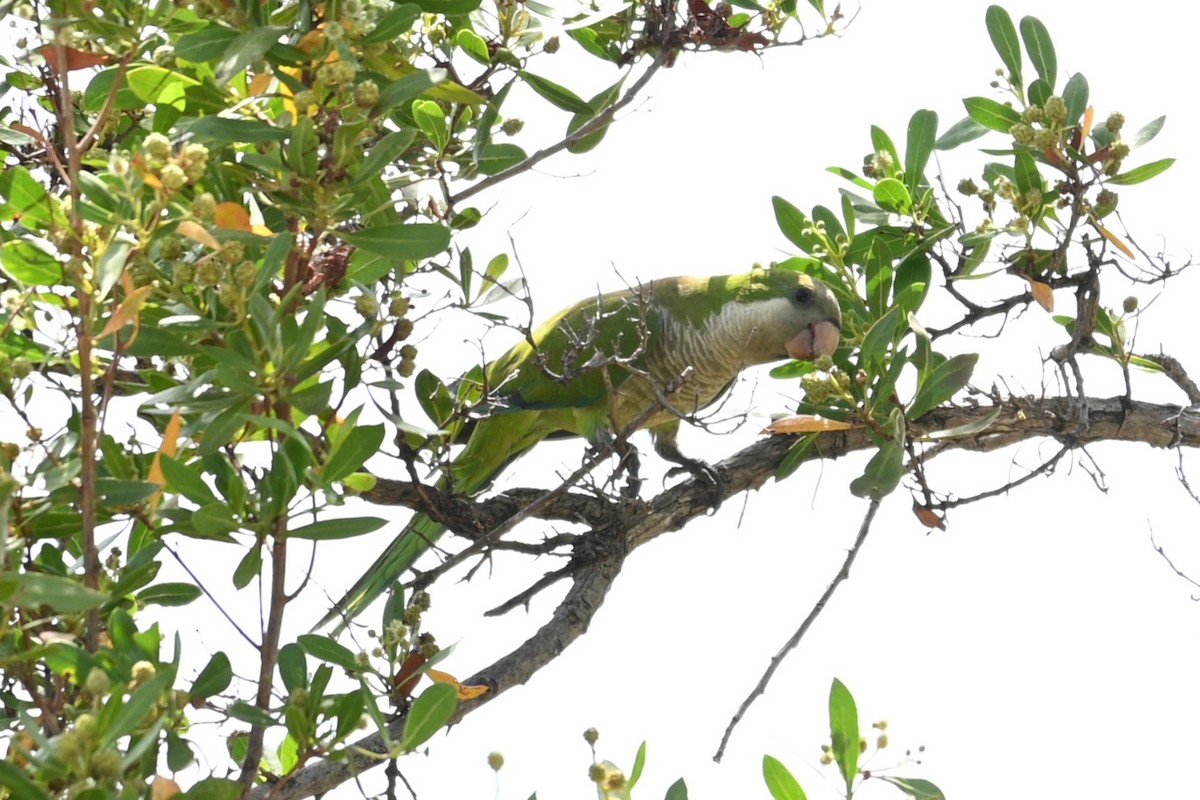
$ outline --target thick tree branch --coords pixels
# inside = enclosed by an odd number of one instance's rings
[[[581,521],[592,529],[580,536],[571,561],[572,587],[543,627],[525,642],[464,682],[489,686],[489,693],[461,704],[454,720],[459,720],[508,689],[523,684],[586,631],[628,553],[663,534],[677,530],[708,511],[712,488],[705,482],[692,479],[666,490],[651,500],[642,513],[632,515],[626,502],[566,492],[538,512],[538,518]],[[1004,401],[994,422],[981,434],[941,442],[941,453],[948,449],[985,453],[1024,441],[1047,437],[1074,447],[1106,441],[1137,443],[1158,447],[1200,447],[1200,414],[1175,406],[1136,402],[1126,407],[1122,398],[1087,398],[1090,426],[1080,430],[1075,414],[1076,398],[1011,398]],[[771,478],[796,440],[791,436],[773,436],[745,448],[717,466],[727,478],[730,495],[759,488]],[[322,762],[300,771],[283,785],[256,789],[252,797],[294,800],[326,792],[358,773],[381,762],[377,756],[351,754],[346,762]],[[544,496],[544,490],[517,490],[479,501],[433,494],[447,503],[441,507],[447,519],[478,535],[488,522],[506,520],[520,501]],[[910,431],[918,437],[984,420],[997,410],[993,405],[963,405],[936,409],[910,424]],[[809,454],[810,460],[834,458],[875,446],[862,429],[821,434]],[[367,498],[375,502],[424,508],[424,500],[412,484],[382,480]],[[354,748],[376,754],[384,752],[382,736],[374,734],[359,741]],[[393,738],[402,732],[403,719],[391,723]]]

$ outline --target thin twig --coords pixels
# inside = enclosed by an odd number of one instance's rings
[[[740,706],[727,727],[713,761],[720,762],[733,731],[756,698],[765,693],[767,685],[785,658],[798,644],[825,607],[839,585],[849,577],[850,569],[864,543],[872,522],[880,504],[880,498],[872,498],[859,530],[857,537],[841,566],[831,582],[803,622],[773,658],[757,684]]]

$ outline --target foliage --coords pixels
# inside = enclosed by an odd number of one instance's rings
[[[364,721],[380,736],[379,761],[413,751],[490,687],[466,685],[432,667],[449,655],[421,625],[429,594],[397,591],[388,599],[375,651],[367,655],[327,635],[284,636],[290,544],[358,537],[384,524],[378,515],[347,516],[333,510],[379,482],[363,465],[383,449],[411,476],[442,463],[451,444],[445,433],[487,407],[417,365],[412,281],[439,279],[453,307],[503,325],[489,302],[525,294],[504,253],[478,262],[454,237],[487,217],[470,199],[560,152],[598,147],[615,113],[681,51],[762,50],[803,40],[796,3],[684,4],[550,7],[499,0],[180,3],[23,0],[5,5],[28,20],[18,54],[3,63],[3,88],[17,99],[0,120],[6,169],[0,177],[0,389],[7,419],[19,419],[0,448],[0,638],[2,723],[10,745],[0,782],[13,797],[171,795],[173,774],[196,764],[189,726],[200,715],[226,722],[234,771],[217,766],[188,789],[193,796],[239,797],[269,777],[285,781],[313,763],[357,758],[352,742]],[[1105,227],[1119,200],[1113,188],[1149,180],[1170,166],[1170,158],[1126,166],[1132,150],[1155,137],[1161,118],[1125,142],[1120,113],[1097,124],[1086,80],[1075,74],[1060,89],[1052,42],[1041,23],[992,8],[985,22],[1007,70],[996,85],[1009,99],[967,98],[965,119],[943,131],[932,110],[913,114],[902,151],[877,127],[862,174],[836,167],[850,183],[836,212],[820,205],[807,213],[779,197],[773,205],[782,233],[803,253],[779,266],[818,275],[837,291],[844,313],[843,345],[829,364],[786,364],[775,372],[806,389],[799,412],[866,429],[877,451],[850,491],[878,500],[913,470],[928,525],[947,508],[924,483],[910,423],[942,407],[969,385],[976,356],[934,351],[935,340],[1069,289],[1079,298],[1076,313],[1060,319],[1070,343],[1055,358],[1077,372],[1076,355],[1092,351],[1122,365],[1156,366],[1128,351],[1124,323],[1136,308],[1102,309],[1092,289],[1117,252],[1132,258],[1131,244]],[[231,631],[260,655],[249,671],[216,652],[193,679],[183,673],[186,643],[174,636],[169,649],[147,609],[185,607],[211,591],[198,582],[155,582],[180,538],[206,542],[234,590],[257,586],[263,603],[257,630],[227,610]],[[991,132],[1003,134],[982,170],[982,188],[967,180],[957,189],[983,206],[974,223],[930,174],[931,158]],[[599,90],[573,91],[548,61],[560,47],[574,47],[618,75]],[[849,791],[858,771],[852,698],[835,684],[833,752]],[[506,103],[522,92],[541,100],[564,132],[554,143],[532,141]],[[964,313],[952,327],[927,331],[918,315],[937,281]],[[1020,275],[1024,293],[987,304],[970,300],[960,286]],[[781,477],[814,454],[807,434],[778,469]],[[415,393],[429,421],[403,416],[398,392]],[[811,1],[824,35],[836,31],[841,15]],[[942,437],[974,435],[976,427],[945,430]],[[774,766],[773,792],[788,781]],[[267,752],[269,729],[283,744]],[[1026,58],[1038,77],[1025,83]]]

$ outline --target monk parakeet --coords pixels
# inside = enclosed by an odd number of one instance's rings
[[[510,462],[548,436],[577,435],[597,444],[637,423],[651,432],[656,452],[694,472],[703,464],[682,456],[675,444],[681,415],[691,415],[709,406],[730,388],[743,368],[789,358],[806,360],[835,353],[842,318],[834,295],[824,283],[792,270],[773,268],[726,276],[666,278],[581,301],[555,315],[507,353],[484,368],[480,393],[486,393],[489,414],[460,432],[465,448],[454,458],[439,485],[457,494],[471,495],[486,488]],[[349,620],[391,586],[446,529],[427,516],[418,513],[319,625],[338,618]]]

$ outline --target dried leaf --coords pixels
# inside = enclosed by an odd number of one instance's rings
[[[156,775],[151,786],[151,800],[169,800],[177,795],[181,792],[180,786],[173,780],[165,777]]]
[[[1094,106],[1088,106],[1085,111],[1081,127],[1081,140],[1085,141],[1090,133],[1094,120]]]
[[[1125,255],[1132,259],[1136,258],[1134,252],[1118,237],[1110,231],[1097,220],[1093,219],[1093,223],[1099,232]]]
[[[179,223],[177,230],[179,234],[206,246],[214,250],[219,250],[221,246],[219,241],[215,239],[209,231],[199,224],[190,220],[186,220]]]
[[[448,673],[431,669],[427,671],[428,676],[436,683],[446,683],[455,686],[457,691],[459,700],[467,700],[476,698],[484,694],[489,690],[487,686],[483,685],[463,685],[453,676]]]
[[[851,423],[828,419],[814,415],[796,415],[775,420],[764,429],[764,433],[784,434],[821,432],[852,429],[854,427]]]
[[[60,55],[65,52],[66,70],[71,71],[93,67],[108,63],[109,59],[107,55],[88,52],[71,47],[64,47],[60,50],[58,46],[51,44],[40,48],[38,52],[46,60],[47,64],[55,73],[62,74],[63,70]]]
[[[407,656],[393,679],[393,683],[395,687],[395,696],[403,698],[410,697],[422,674],[422,668],[428,659],[419,652],[413,652]]]
[[[152,283],[135,289],[129,276],[126,272],[121,278],[126,291],[126,296],[96,338],[102,338],[116,332],[130,322],[137,323],[139,311],[154,288]]]
[[[214,219],[217,228],[231,230],[252,231],[249,211],[239,203],[228,201],[216,204]]]
[[[1049,284],[1030,279],[1031,293],[1035,301],[1048,312],[1052,312],[1054,307],[1053,291]]]
[[[913,507],[913,511],[922,524],[929,528],[942,530],[946,529],[944,518],[930,508],[914,503]]]
[[[248,87],[248,95],[257,97],[265,95],[275,77],[270,73],[262,73],[255,76],[251,81]]]
[[[147,476],[147,481],[165,487],[166,480],[161,467],[161,458],[164,454],[172,459],[178,452],[178,439],[181,433],[182,421],[181,411],[176,410],[173,414],[165,428],[162,443],[153,460]],[[149,499],[149,517],[154,516],[163,492],[162,488]]]

